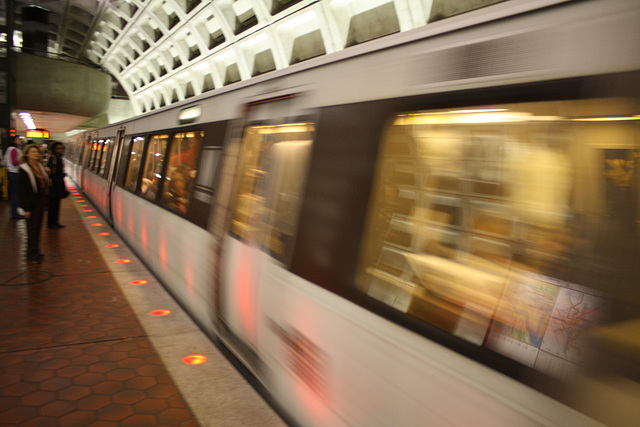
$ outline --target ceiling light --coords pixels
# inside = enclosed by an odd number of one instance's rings
[[[20,118],[22,119],[26,126],[28,130],[35,130],[36,128],[35,124],[29,112],[22,112],[20,113],[19,114]]]
[[[606,121],[604,122],[611,121],[625,121],[640,120],[640,115],[635,115],[637,116],[632,116],[610,117],[599,117],[585,118],[581,118],[571,119],[574,121],[584,121],[601,122]]]

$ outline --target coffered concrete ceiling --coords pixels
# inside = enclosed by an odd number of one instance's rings
[[[104,68],[116,78],[131,102],[132,114],[141,114],[211,90],[391,34],[416,28],[442,18],[501,1],[495,0],[185,0],[16,0],[17,28],[21,20],[20,10],[22,6],[37,5],[50,11],[48,52],[89,61]]]

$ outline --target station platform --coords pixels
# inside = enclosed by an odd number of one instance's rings
[[[42,264],[28,264],[24,255],[26,222],[10,219],[9,201],[0,202],[0,426],[39,426],[282,426],[286,424],[179,306],[87,200],[81,198],[82,194],[73,194],[61,202],[60,221],[66,228],[48,230],[45,217],[41,238]],[[203,361],[206,356],[206,363],[188,365],[185,361]]]

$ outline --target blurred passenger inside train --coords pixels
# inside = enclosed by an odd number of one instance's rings
[[[142,178],[141,191],[143,196],[149,199],[155,199],[158,189],[158,179],[155,172],[153,172]]]
[[[172,210],[182,214],[186,214],[188,209],[189,194],[188,187],[188,175],[178,172],[174,172],[169,182],[168,189],[163,195],[162,202],[165,206]]]
[[[50,168],[50,176],[51,182],[49,194],[48,220],[47,223],[49,229],[57,229],[66,227],[59,223],[59,217],[60,203],[61,199],[66,198],[69,193],[66,188],[64,181],[65,174],[64,169],[63,157],[65,150],[64,144],[60,142],[53,142],[51,149],[51,154],[46,165]]]
[[[4,165],[6,166],[9,180],[9,196],[11,208],[11,219],[21,219],[25,218],[18,212],[19,203],[18,205],[18,180],[20,161],[20,151],[23,145],[24,139],[22,136],[16,136],[10,143],[4,155]]]
[[[40,234],[44,213],[47,203],[47,196],[49,189],[49,179],[47,171],[41,162],[42,154],[40,147],[36,144],[28,144],[24,149],[21,158],[21,164],[19,169],[18,186],[18,191],[19,205],[24,211],[24,216],[27,221],[27,249],[26,256],[29,263],[41,264],[43,255],[40,251]]]
[[[187,166],[191,169],[195,169],[196,165],[197,157],[200,151],[202,135],[197,132],[189,132],[191,133],[182,134],[180,138],[176,136],[170,159],[169,165],[170,169],[174,167],[178,168],[182,166]]]

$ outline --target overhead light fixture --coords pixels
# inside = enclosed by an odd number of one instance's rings
[[[14,31],[13,36],[13,46],[22,48],[21,47],[23,46],[23,36],[21,31]]]
[[[20,113],[19,114],[20,118],[22,119],[26,126],[28,130],[35,130],[36,128],[35,124],[29,112],[22,112]]]
[[[631,116],[609,117],[597,117],[585,118],[581,118],[571,119],[574,121],[583,121],[598,122],[621,121],[627,121],[640,120],[640,115],[634,115],[636,116]]]
[[[178,119],[179,124],[183,124],[194,123],[201,115],[202,111],[202,107],[199,105],[195,105],[190,107],[185,108],[180,111]]]

